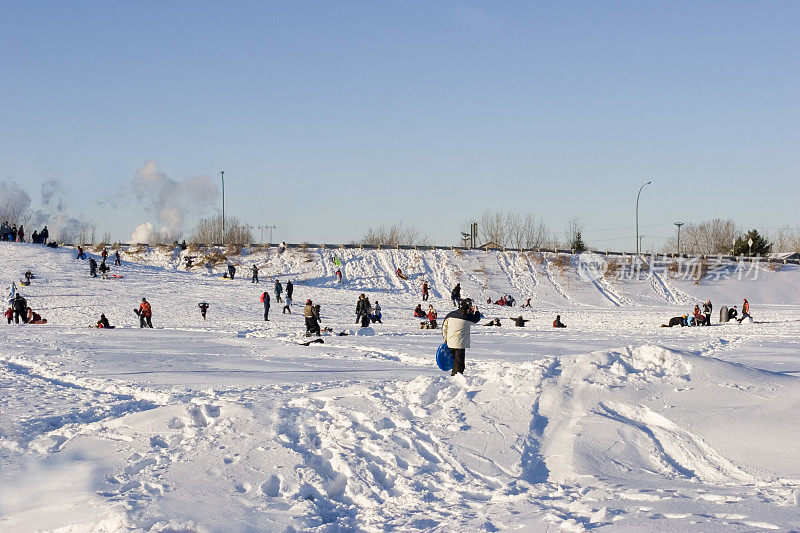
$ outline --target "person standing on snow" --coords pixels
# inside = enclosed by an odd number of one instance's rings
[[[121,260],[120,255],[118,250],[116,251],[115,252],[115,266],[121,266]]]
[[[258,274],[258,268],[256,264],[253,264],[252,269],[252,278],[251,283],[259,283]]]
[[[288,311],[289,314],[293,314],[291,313],[291,309],[290,307],[292,302],[290,297],[287,295],[285,299],[285,304],[283,308],[282,313],[284,314]]]
[[[454,361],[451,376],[458,374],[463,374],[465,367],[465,351],[470,345],[470,331],[471,325],[477,323],[480,319],[481,315],[478,311],[477,306],[473,306],[473,301],[467,298],[461,301],[458,309],[449,313],[446,317],[442,325],[442,333],[447,345],[453,353],[453,357]]]
[[[46,245],[49,236],[49,232],[47,226],[45,225],[39,235],[40,239],[41,239],[41,243]]]
[[[17,293],[13,303],[14,317],[15,324],[19,324],[19,323],[21,317],[23,323],[27,323],[27,302],[25,298],[21,294]]]
[[[427,281],[423,281],[422,284],[422,299],[423,301],[427,301],[429,297],[429,289]]]
[[[210,305],[206,302],[201,302],[198,304],[199,310],[200,308],[201,315],[204,321],[206,320],[207,311]]]
[[[741,318],[737,319],[740,324],[745,318],[749,318],[751,323],[753,322],[753,318],[750,314],[750,307],[749,303],[747,299],[743,299],[743,306]]]
[[[82,247],[78,245],[77,250],[77,254],[76,259],[85,260],[86,258],[85,254]]]
[[[89,258],[90,275],[93,277],[97,277],[97,264],[94,258]]]
[[[306,328],[306,336],[310,336],[314,334],[320,337],[321,333],[319,323],[320,318],[318,309],[313,305],[312,300],[308,299],[304,308],[304,316]]]
[[[140,328],[144,328],[146,326],[150,328],[154,328],[151,321],[152,313],[151,305],[147,302],[146,298],[143,297],[139,308],[135,310],[136,314],[139,316],[140,322]]]
[[[20,225],[17,235],[17,241],[20,242],[24,242],[24,237],[25,235],[24,230],[22,225]]]
[[[103,279],[107,279],[107,274],[111,269],[107,265],[104,259],[99,266],[99,270]]]
[[[451,297],[454,307],[459,307],[461,300],[461,288],[460,283],[457,283],[455,287],[451,290]]]
[[[281,302],[281,294],[283,290],[283,288],[281,284],[277,278],[275,281],[274,290],[274,292],[276,300],[276,302]]]
[[[228,272],[228,277],[232,280],[234,279],[235,275],[236,269],[233,264],[229,264],[227,268]]]
[[[269,294],[266,291],[262,293],[261,298],[261,302],[263,303],[264,307],[264,319],[265,321],[269,321],[268,316],[270,308],[270,298]]]
[[[293,294],[293,285],[291,281],[292,280],[288,280],[286,286],[286,295],[288,299],[291,299]]]

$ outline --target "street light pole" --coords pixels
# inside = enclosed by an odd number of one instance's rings
[[[225,203],[224,180],[224,171],[220,171],[222,183],[222,244],[225,245]]]
[[[674,224],[677,228],[678,229],[677,240],[677,249],[679,257],[681,255],[680,246],[680,233],[681,227],[685,224],[682,222],[675,222]]]
[[[653,182],[649,180],[641,186],[638,192],[637,196],[636,205],[635,221],[636,249],[636,253],[638,257],[640,250],[639,236],[638,223],[638,213],[639,199],[642,189],[647,185]]]

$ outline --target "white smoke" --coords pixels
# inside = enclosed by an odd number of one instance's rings
[[[215,201],[219,193],[215,183],[208,177],[191,178],[181,181],[172,180],[164,173],[157,169],[155,162],[147,161],[137,172],[132,184],[132,189],[139,203],[144,209],[154,212],[160,226],[158,230],[152,222],[147,221],[137,226],[131,236],[131,242],[145,243],[166,242],[177,239],[183,233],[188,215],[193,212],[201,212]]]
[[[51,178],[41,184],[41,201],[42,209],[37,210],[33,215],[32,220],[37,229],[41,229],[44,225],[48,225],[48,231],[51,241],[71,242],[88,239],[95,229],[96,224],[68,215],[68,204],[65,198],[65,190],[59,180]]]
[[[0,223],[7,221],[10,224],[24,223],[26,217],[29,213],[31,198],[13,179],[0,180]]]

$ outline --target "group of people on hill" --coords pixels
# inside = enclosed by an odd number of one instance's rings
[[[502,295],[498,300],[494,302],[495,305],[504,306],[514,306],[516,302],[512,296],[507,294],[508,295]],[[491,297],[490,296],[487,300],[487,304],[493,304]],[[527,306],[530,307],[530,305]]]
[[[24,324],[43,324],[47,322],[41,315],[34,311],[28,304],[26,299],[20,294],[16,293],[13,298],[9,303],[8,309],[4,312],[4,316],[7,318],[8,324],[12,324],[12,319],[17,325],[21,322]]]
[[[713,307],[711,300],[707,299],[702,305],[702,311],[699,303],[695,305],[691,315],[687,314],[671,318],[666,324],[662,324],[661,327],[672,327],[679,326],[683,327],[700,326],[710,326]],[[745,318],[749,318],[752,323],[753,320],[750,311],[750,305],[746,297],[743,301],[742,314],[741,318],[737,318],[738,314],[737,306],[721,310],[720,322],[726,322],[732,320],[737,320],[740,324]]]
[[[421,329],[438,329],[437,314],[432,304],[429,304],[427,311],[422,309],[422,304],[418,304],[414,311],[414,317],[422,319],[420,325]]]
[[[4,221],[0,227],[0,241],[15,242],[25,242],[26,234],[23,225],[18,226],[15,224],[9,224],[8,221]],[[31,237],[31,242],[38,244],[46,244],[49,237],[49,232],[47,226],[44,226],[41,232],[34,231]]]

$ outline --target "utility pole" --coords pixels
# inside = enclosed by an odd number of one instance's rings
[[[639,198],[643,188],[647,185],[652,183],[652,180],[649,180],[641,186],[637,195],[635,217],[635,224],[636,246],[636,255],[638,256],[640,252],[640,243],[638,227],[638,214]]]
[[[220,171],[222,183],[222,244],[225,245],[225,236],[226,232],[225,227],[225,201],[224,178],[224,171]]]
[[[254,226],[254,228],[262,230],[261,231],[261,244],[264,244],[264,231],[268,229],[269,229],[270,233],[270,238],[269,243],[271,244],[272,242],[273,230],[276,229],[276,225],[262,225],[258,226]]]
[[[682,222],[675,222],[674,224],[677,228],[678,233],[677,234],[677,247],[679,257],[681,255],[680,242],[680,233],[681,227],[685,224]]]

